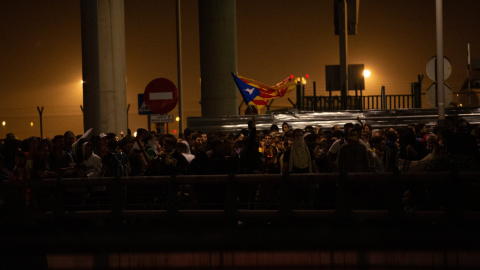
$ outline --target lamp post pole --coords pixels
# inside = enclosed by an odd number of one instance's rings
[[[39,113],[40,119],[40,136],[41,134],[40,138],[43,138],[43,125],[42,116],[44,108],[42,105],[41,109],[37,105],[37,109]]]
[[[443,6],[442,4],[443,0],[436,0],[436,39],[437,43],[436,80],[438,108],[438,121],[442,123],[445,119],[445,102],[444,79],[444,62],[443,39]]]

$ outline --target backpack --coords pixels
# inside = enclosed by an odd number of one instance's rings
[[[126,161],[124,156],[120,153],[111,153],[107,154],[110,156],[108,163],[108,176],[113,177],[129,176],[128,175]]]

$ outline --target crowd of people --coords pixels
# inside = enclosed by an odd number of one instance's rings
[[[272,125],[269,130],[257,130],[254,116],[246,128],[237,133],[223,132],[207,133],[186,128],[181,139],[171,134],[161,134],[139,128],[136,137],[129,135],[120,138],[114,133],[94,135],[92,129],[77,137],[71,130],[50,139],[33,137],[20,141],[11,133],[1,140],[0,149],[0,180],[20,181],[25,180],[40,180],[53,178],[145,176],[165,175],[260,174],[325,173],[424,171],[476,171],[480,169],[480,127],[474,128],[462,118],[449,118],[440,126],[428,127],[423,123],[397,128],[376,128],[360,121],[324,129],[308,126],[303,129],[292,129],[287,123],[283,123],[280,129],[277,125]],[[261,200],[262,195],[272,191],[265,185],[257,190],[257,200]]]

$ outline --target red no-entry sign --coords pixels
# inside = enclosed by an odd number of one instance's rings
[[[158,114],[166,114],[173,110],[177,104],[178,100],[178,90],[174,84],[170,80],[163,78],[158,78],[151,81],[146,87],[144,93],[145,104],[147,105],[148,109]]]

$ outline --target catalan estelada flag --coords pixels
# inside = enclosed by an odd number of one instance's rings
[[[281,82],[278,83],[274,86],[268,86],[259,82],[244,77],[238,76],[232,73],[232,75],[239,90],[244,100],[247,105],[255,105],[258,110],[267,105],[270,100],[277,97],[282,97],[296,87],[296,83],[293,79],[289,77]]]

